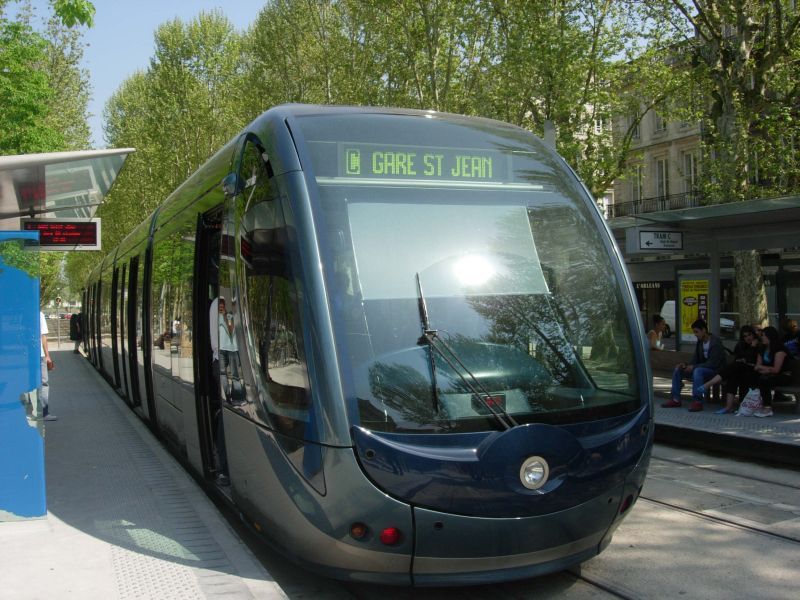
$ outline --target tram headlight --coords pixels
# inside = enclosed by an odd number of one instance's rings
[[[524,487],[533,490],[538,489],[544,485],[547,481],[549,476],[549,467],[547,462],[544,458],[537,456],[533,456],[524,460],[520,469],[520,480]]]

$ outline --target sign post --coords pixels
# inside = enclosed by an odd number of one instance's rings
[[[56,311],[57,315],[57,339],[58,347],[59,349],[61,344],[60,327],[60,323],[61,319],[59,310]],[[55,303],[58,310],[60,307],[62,302],[62,298],[60,296],[55,298]]]

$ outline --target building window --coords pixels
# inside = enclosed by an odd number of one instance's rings
[[[698,188],[697,155],[693,152],[687,152],[683,154],[683,170],[684,192],[688,193],[693,192]]]
[[[605,218],[608,219],[610,215],[609,214],[609,207],[614,204],[614,195],[613,190],[608,190],[602,197],[597,199],[597,203],[598,207]]]
[[[594,124],[593,128],[595,134],[600,135],[603,133],[607,126],[607,123],[605,119],[601,117],[594,119]]]
[[[644,174],[642,165],[635,165],[633,176],[631,183],[631,200],[637,202],[642,200],[643,196],[643,178]]]
[[[654,112],[654,133],[664,133],[667,129],[667,121],[661,116],[658,113]]]
[[[638,112],[630,117],[630,123],[632,126],[631,139],[639,140],[641,136],[640,133],[640,118]]]
[[[668,159],[666,158],[656,160],[656,197],[665,198],[669,195],[669,182]]]

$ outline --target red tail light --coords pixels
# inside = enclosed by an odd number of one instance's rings
[[[400,531],[395,527],[388,527],[383,530],[380,534],[380,540],[383,544],[388,545],[395,545],[400,541],[401,535]]]

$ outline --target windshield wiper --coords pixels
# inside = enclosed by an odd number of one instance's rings
[[[416,273],[416,279],[418,295],[418,306],[423,330],[423,334],[419,341],[422,342],[424,339],[432,349],[433,345],[427,337],[431,331],[429,321],[427,308],[424,296],[422,291],[419,273]],[[435,359],[433,352],[428,352],[431,373],[433,406],[434,410],[438,411],[439,403]]]
[[[436,351],[486,409],[493,415],[503,428],[510,429],[519,424],[502,408],[487,400],[492,396],[475,376],[460,359],[456,353],[438,334],[437,330],[431,329],[428,314],[427,307],[421,284],[419,273],[417,271],[416,278],[418,297],[418,304],[422,326],[422,335],[418,342],[427,344],[431,349]],[[431,368],[434,403],[438,406],[438,393],[435,372],[435,358],[432,350],[429,354]]]

